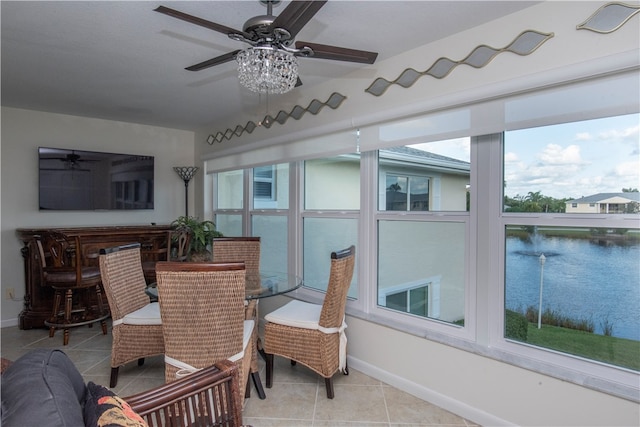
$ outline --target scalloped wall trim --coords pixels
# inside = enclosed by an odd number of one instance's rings
[[[618,2],[611,2],[602,6],[598,9],[588,18],[580,24],[576,26],[577,31],[583,29],[592,31],[603,34],[607,34],[615,31],[621,27],[635,15],[640,12],[640,6],[636,6]]]
[[[295,105],[291,111],[287,113],[283,110],[279,111],[275,118],[268,114],[260,121],[256,123],[252,121],[248,121],[245,126],[237,125],[234,129],[229,128],[225,131],[209,135],[207,141],[210,145],[216,142],[220,143],[226,140],[230,140],[233,136],[240,137],[244,132],[251,133],[257,128],[261,126],[269,129],[274,123],[285,124],[289,117],[299,120],[307,112],[317,115],[325,105],[333,109],[337,109],[347,97],[337,92],[333,92],[325,103],[314,98],[305,109],[299,105]]]
[[[417,80],[423,76],[428,75],[438,79],[442,79],[452,72],[454,68],[460,65],[467,65],[477,68],[481,68],[485,66],[498,54],[504,52],[511,52],[523,56],[531,54],[540,46],[545,42],[554,36],[554,33],[545,33],[533,30],[526,30],[521,33],[509,44],[503,48],[496,48],[486,45],[479,45],[474,49],[463,59],[459,61],[455,61],[445,57],[438,58],[429,69],[422,71],[418,71],[412,68],[405,69],[395,80],[391,81],[379,77],[364,91],[375,96],[381,96],[391,85],[398,85],[405,88],[412,86]]]

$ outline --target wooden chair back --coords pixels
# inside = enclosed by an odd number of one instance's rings
[[[53,284],[71,286],[80,286],[82,279],[82,269],[83,265],[82,254],[79,237],[69,237],[63,233],[55,231],[49,231],[41,234],[36,240],[42,278],[41,283],[47,285]]]
[[[239,387],[239,373],[237,365],[226,360],[217,363],[190,376],[129,397],[124,398],[134,411],[143,417],[150,427],[181,426],[217,426],[242,427],[242,403]]]
[[[192,236],[190,232],[184,231],[170,231],[169,234],[169,241],[168,245],[169,249],[169,253],[166,260],[182,262],[187,261],[189,253],[190,244]]]

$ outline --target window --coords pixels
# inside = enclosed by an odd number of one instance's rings
[[[465,211],[469,208],[467,200],[470,168],[469,159],[469,138],[395,147],[379,150],[378,155],[379,192],[379,211]]]
[[[429,177],[418,177],[400,176],[391,174],[387,174],[386,179],[386,210],[423,211],[429,210]]]
[[[289,163],[265,166],[253,168],[253,177],[252,181],[253,193],[253,209],[287,209],[289,204]]]
[[[377,301],[379,308],[463,326],[465,315],[465,298],[468,207],[467,196],[470,177],[469,138],[389,148],[378,151],[378,222]],[[434,216],[430,211],[452,210],[451,215],[441,214]],[[463,211],[462,215],[454,211]]]
[[[439,317],[440,300],[439,295],[439,287],[440,276],[433,279],[400,285],[386,289],[380,293],[378,304],[395,310],[409,313],[423,317],[431,317],[435,318]]]
[[[304,161],[304,194],[305,208],[302,219],[303,229],[303,274],[305,287],[321,291],[326,290],[330,268],[330,253],[358,244],[358,224],[360,201],[360,155],[350,154],[329,158]],[[351,298],[357,298],[357,267],[356,267],[348,295]],[[360,253],[356,249],[356,256]]]
[[[214,198],[216,207],[214,216],[217,229],[227,236],[240,236],[245,235],[261,237],[260,270],[265,271],[285,272],[289,270],[288,261],[288,245],[289,167],[288,163],[256,167],[251,169],[234,170],[215,174],[216,190]],[[244,201],[251,200],[252,206]],[[253,195],[252,199],[245,192]]]
[[[261,270],[268,271],[284,272],[288,271],[288,239],[289,231],[288,227],[289,187],[289,163],[263,166],[253,168],[253,207],[250,211],[251,225],[251,235],[261,237],[261,258],[260,262]]]
[[[505,228],[504,277],[505,338],[516,341],[630,369],[640,370],[640,238],[640,230],[636,205],[640,200],[637,185],[640,180],[638,129],[639,116],[634,114],[509,132],[505,133],[504,152],[504,214],[503,223]]]
[[[360,206],[360,159],[358,155],[344,155],[331,158],[304,161],[305,210],[357,210]]]
[[[252,236],[259,236],[261,239],[261,249],[260,262],[261,270],[268,271],[284,272],[288,271],[288,227],[287,215],[252,215]]]
[[[242,209],[244,197],[243,190],[243,170],[234,170],[232,171],[217,173],[216,204],[217,209]]]
[[[640,152],[638,134],[638,122],[640,118],[636,114],[506,132],[505,136],[504,159],[504,212],[585,213],[597,213],[602,214],[632,212],[640,200],[638,189]]]
[[[378,305],[390,309],[452,323],[463,324],[465,314],[465,222],[425,221],[380,220],[378,224],[379,231],[378,256]],[[398,298],[402,298],[404,292],[405,303],[401,304]]]
[[[258,200],[266,200],[270,201],[275,199],[275,191],[274,181],[275,175],[273,166],[261,166],[253,169],[253,188],[254,202]]]

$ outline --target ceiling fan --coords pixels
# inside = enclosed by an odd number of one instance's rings
[[[85,170],[81,168],[81,162],[99,162],[99,160],[89,159],[84,159],[78,154],[73,151],[71,153],[67,154],[63,157],[53,157],[50,159],[58,160],[62,161],[66,169],[77,170]]]
[[[155,11],[225,34],[231,39],[248,44],[252,47],[244,50],[239,49],[187,67],[188,71],[198,71],[234,60],[245,52],[254,51],[261,49],[282,54],[289,57],[305,57],[370,64],[375,63],[378,53],[333,46],[294,40],[299,31],[303,28],[328,0],[298,1],[291,1],[285,9],[277,16],[273,16],[272,11],[273,5],[280,3],[280,0],[260,0],[267,8],[267,15],[261,15],[250,18],[245,23],[241,31],[175,10],[160,5]],[[297,76],[297,61],[295,67],[295,74],[296,86],[301,84]]]

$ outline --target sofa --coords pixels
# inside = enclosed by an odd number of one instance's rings
[[[220,362],[182,379],[130,397],[121,398],[104,386],[90,382],[86,384],[74,364],[62,350],[35,349],[13,362],[3,360],[3,370],[0,383],[1,405],[1,425],[5,427],[38,427],[125,426],[129,427],[183,425],[193,424],[242,426],[241,404],[238,383],[238,368],[234,363],[227,361]],[[198,398],[206,395],[223,396],[223,400],[214,402]],[[181,406],[195,408],[189,411],[180,411]]]

